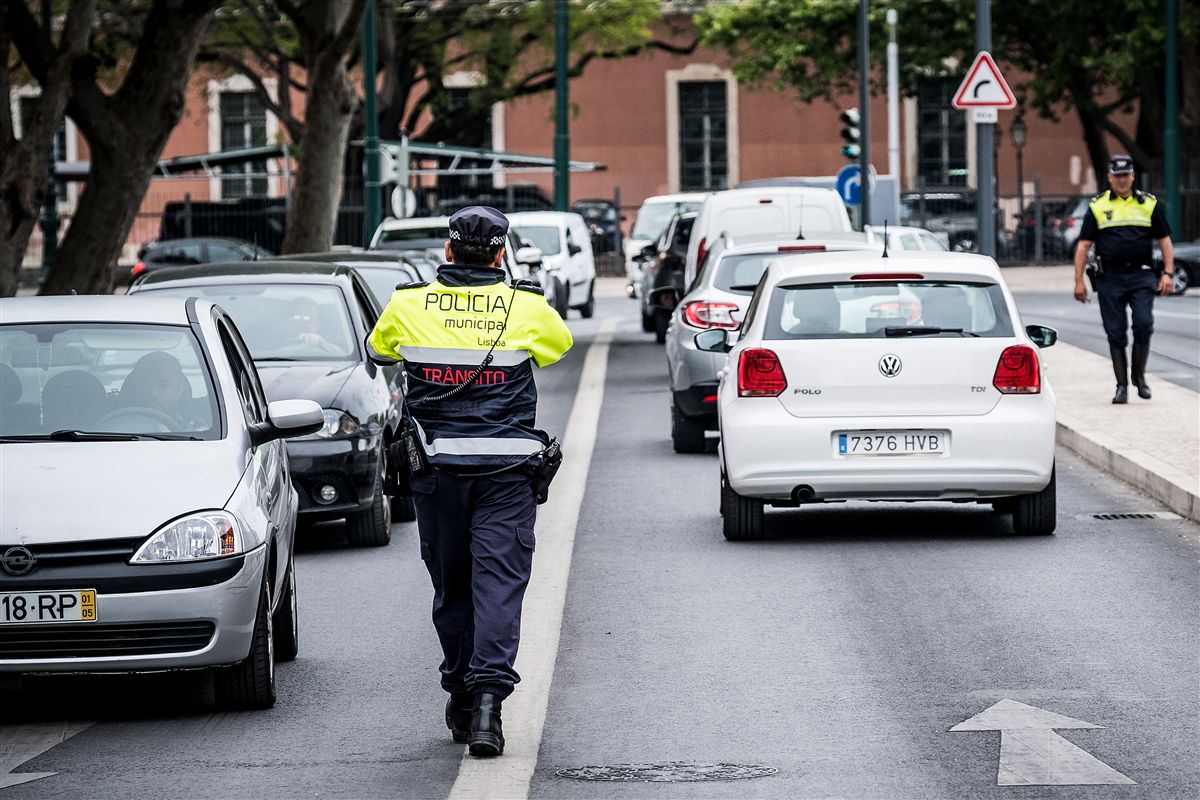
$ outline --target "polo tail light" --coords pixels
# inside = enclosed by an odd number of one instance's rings
[[[733,319],[732,314],[738,310],[738,305],[727,303],[695,301],[684,305],[683,316],[686,323],[696,328],[705,329],[717,328],[735,330],[739,328],[740,323]]]
[[[741,351],[738,367],[738,397],[778,397],[787,387],[787,381],[777,354],[768,349],[754,348]]]
[[[1037,353],[1032,347],[1025,345],[1014,345],[1006,348],[1002,353],[997,364],[993,379],[993,384],[1002,394],[1040,394],[1040,370]]]

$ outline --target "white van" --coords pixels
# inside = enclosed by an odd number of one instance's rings
[[[626,274],[631,286],[635,287],[641,284],[642,272],[641,263],[637,257],[644,247],[655,242],[661,235],[677,212],[697,210],[710,192],[690,192],[675,194],[652,196],[645,199],[637,214],[629,236],[624,241],[624,249],[626,262]]]
[[[710,195],[702,205],[691,235],[685,266],[685,286],[691,285],[708,246],[723,232],[735,237],[753,234],[788,234],[798,237],[825,232],[850,232],[852,228],[846,207],[837,193],[833,189],[793,186],[766,186],[722,191]]]
[[[563,277],[568,287],[568,307],[579,310],[583,317],[590,318],[594,312],[594,287],[596,272],[590,233],[583,216],[573,212],[533,211],[507,214],[512,229],[531,245],[541,250],[543,263],[546,269]]]

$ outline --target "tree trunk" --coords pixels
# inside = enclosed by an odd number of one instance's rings
[[[328,250],[332,243],[341,191],[343,157],[346,149],[351,118],[357,104],[357,97],[348,79],[342,54],[321,54],[308,70],[304,133],[300,143],[296,182],[292,193],[282,250],[283,254]]]
[[[94,11],[94,0],[74,0],[68,10],[57,50],[49,50],[54,59],[48,63],[36,61],[29,67],[41,84],[42,92],[30,118],[22,120],[22,138],[16,139],[8,99],[11,85],[8,58],[14,29],[31,23],[27,8],[0,4],[0,53],[5,59],[0,65],[0,97],[5,106],[0,110],[0,296],[11,296],[16,293],[20,271],[28,245],[28,240],[39,217],[49,186],[50,151],[54,137],[63,118],[71,85],[71,68],[74,60],[86,51],[87,37]],[[27,15],[19,21],[9,13]]]
[[[1077,101],[1075,105],[1080,122],[1089,157],[1099,190],[1107,188],[1107,172],[1110,155],[1104,136],[1104,131],[1095,109],[1085,106]]]
[[[111,291],[112,275],[165,143],[184,112],[186,88],[199,46],[219,0],[155,0],[144,25],[143,35],[118,91],[108,96],[99,87],[97,74],[80,70],[75,77],[74,92],[67,109],[86,137],[91,151],[91,171],[56,262],[39,293],[64,294],[73,289],[81,293]]]

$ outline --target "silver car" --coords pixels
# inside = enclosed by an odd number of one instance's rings
[[[293,546],[297,509],[282,438],[316,432],[324,425],[320,406],[304,399],[267,402],[245,345],[229,317],[212,303],[191,299],[96,296],[0,299],[0,508],[0,673],[128,672],[201,668],[213,670],[218,702],[233,708],[266,708],[275,702],[275,662],[294,658],[299,647]]]
[[[803,239],[781,239],[776,235],[744,237],[736,241],[723,234],[711,247],[694,281],[672,314],[665,342],[672,396],[672,439],[674,450],[679,453],[704,452],[706,445],[706,430],[717,430],[717,395],[718,373],[725,360],[725,355],[698,350],[693,339],[698,332],[709,329],[738,330],[754,291],[768,264],[780,256],[843,250],[868,250],[882,253],[882,243],[867,243],[862,233],[829,233]]]

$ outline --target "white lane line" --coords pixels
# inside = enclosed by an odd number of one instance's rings
[[[506,743],[504,756],[494,759],[478,759],[465,754],[456,780],[449,795],[452,800],[483,800],[487,798],[527,798],[532,775],[536,767],[557,653],[575,535],[596,439],[605,386],[609,349],[619,319],[604,319],[587,353],[563,441],[563,462],[547,501],[539,510],[536,530],[537,546],[532,576],[525,597],[521,629],[521,646],[515,666],[523,680],[503,706],[503,724]]]
[[[58,774],[54,772],[40,773],[12,773],[21,764],[38,756],[93,725],[93,722],[53,722],[0,727],[0,790]]]
[[[1134,781],[1055,733],[1053,729],[1097,729],[1101,726],[1086,722],[1008,699],[1004,699],[971,718],[951,728],[951,732],[1001,730],[1001,744],[996,785],[1003,786],[1046,785],[1132,785]]]

